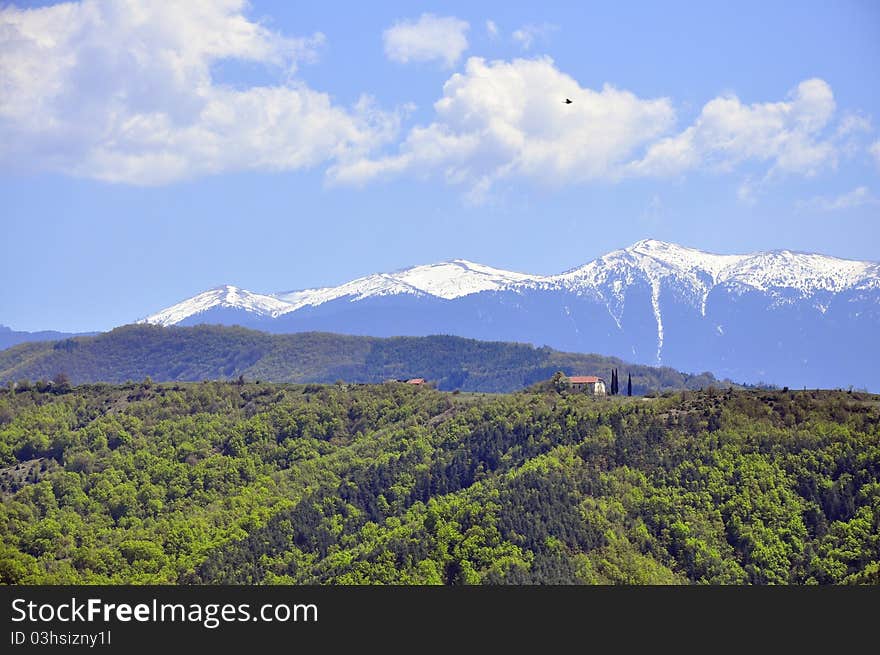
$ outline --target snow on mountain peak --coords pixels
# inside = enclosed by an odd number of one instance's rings
[[[538,279],[540,277],[495,268],[470,262],[461,258],[451,261],[406,269],[395,275],[397,279],[425,293],[446,299],[451,299],[484,291],[497,290],[509,284]]]
[[[680,272],[691,272],[698,271],[708,274],[713,283],[723,276],[725,272],[736,266],[747,256],[743,255],[721,255],[682,246],[672,243],[649,239],[635,243],[624,251],[636,256],[646,257]]]
[[[745,254],[721,255],[648,238],[627,248],[610,252],[585,265],[554,277],[567,286],[582,289],[601,286],[611,280],[620,280],[629,285],[637,278],[652,282],[672,277],[677,281],[683,292],[687,289],[700,296],[718,284],[729,283],[762,291],[777,289],[791,289],[807,295],[820,291],[839,292],[877,278],[880,265],[875,263],[840,259],[828,256],[783,250]]]
[[[354,300],[361,300],[368,297],[404,294],[427,295],[449,300],[483,291],[498,290],[512,284],[541,279],[540,277],[495,268],[459,259],[434,264],[415,266],[391,273],[379,273],[360,278],[336,287],[303,290],[277,294],[277,298],[291,304],[291,311],[308,305],[315,306],[335,299],[348,297]]]
[[[870,262],[841,259],[823,255],[782,250],[750,254],[729,274],[725,280],[763,291],[775,289],[792,289],[804,296],[810,295],[818,291],[838,292],[866,283],[870,283],[872,279],[876,283],[880,266]]]
[[[174,325],[192,316],[214,308],[232,308],[243,309],[260,316],[276,317],[290,310],[289,304],[271,296],[258,294],[230,285],[225,285],[208,290],[181,302],[137,322],[167,326]]]

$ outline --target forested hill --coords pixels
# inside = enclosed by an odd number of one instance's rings
[[[611,367],[619,368],[624,379],[631,372],[635,391],[703,388],[718,383],[711,374],[687,375],[671,369],[628,364],[618,359],[591,354],[572,354],[521,344],[482,341],[448,336],[379,338],[313,333],[273,335],[237,327],[205,326],[164,328],[150,325],[131,325],[96,336],[71,338],[53,342],[23,344],[0,352],[0,382],[49,379],[63,372],[73,384],[101,382],[120,383],[149,377],[155,381],[196,381],[208,379],[244,379],[279,382],[380,382],[390,379],[421,377],[446,390],[505,392],[517,390],[549,378],[559,369],[570,375],[597,375],[608,377]]]
[[[208,382],[81,386],[68,391],[0,388],[0,583],[198,584],[203,583],[372,584],[706,583],[753,584],[880,583],[880,397],[840,392],[734,390],[674,393],[662,398],[591,397],[583,394],[521,392],[511,395],[448,393],[396,383],[377,385],[288,385]]]

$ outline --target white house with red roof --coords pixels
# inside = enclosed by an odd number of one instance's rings
[[[595,376],[570,376],[568,379],[568,387],[573,391],[582,391],[596,395],[603,395],[606,393],[605,382],[603,378]]]

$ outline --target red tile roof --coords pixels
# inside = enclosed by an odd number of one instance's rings
[[[581,383],[579,384],[588,383],[595,383],[600,381],[604,382],[604,379],[594,376],[572,376],[568,378],[570,383]]]
[[[425,379],[423,378],[415,378],[407,380],[408,385],[409,384],[413,384],[420,385],[425,383]]]

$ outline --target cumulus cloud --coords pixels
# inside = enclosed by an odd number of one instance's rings
[[[742,202],[755,203],[757,192],[779,174],[810,176],[836,165],[847,139],[870,128],[865,119],[849,114],[835,126],[832,121],[836,107],[831,87],[821,79],[804,80],[784,101],[745,104],[732,94],[710,99],[690,126],[675,132],[676,112],[669,98],[640,98],[632,92],[607,85],[599,89],[586,88],[558,69],[549,57],[492,61],[470,57],[463,72],[452,75],[444,85],[442,97],[434,103],[434,121],[411,128],[395,153],[338,162],[327,171],[331,180],[345,184],[364,184],[374,179],[408,173],[423,177],[435,175],[450,183],[465,186],[468,196],[483,196],[499,181],[515,178],[528,179],[552,186],[593,181],[615,181],[627,177],[672,177],[693,171],[732,172],[745,168],[746,179],[737,192]],[[572,98],[573,104],[563,104],[563,98]]]
[[[683,131],[652,144],[643,158],[633,163],[630,168],[632,174],[662,176],[679,174],[698,167],[726,171],[748,160],[769,163],[770,172],[794,173],[813,175],[824,167],[836,165],[838,150],[832,138],[823,136],[836,107],[831,87],[822,79],[810,79],[799,84],[786,101],[746,105],[733,95],[718,97],[705,104],[695,122]]]
[[[798,203],[798,209],[826,212],[830,212],[851,209],[866,206],[875,206],[880,204],[880,200],[865,186],[860,186],[849,192],[836,196],[816,196],[808,200]]]
[[[581,87],[574,79],[558,70],[550,58],[491,62],[475,57],[469,59],[464,72],[455,74],[444,84],[443,95],[435,104],[436,121],[412,128],[396,154],[341,163],[330,170],[331,177],[341,183],[362,184],[372,179],[409,171],[426,176],[439,171],[446,181],[485,191],[497,180],[513,177],[527,177],[555,184],[615,177],[640,147],[646,146],[673,126],[675,115],[671,102],[667,98],[645,99],[607,85],[600,90]],[[564,98],[572,98],[573,104],[562,104]]]
[[[466,34],[470,26],[467,22],[454,17],[439,17],[425,12],[418,20],[408,20],[400,21],[384,31],[383,38],[386,56],[393,61],[402,63],[440,60],[448,67],[454,66],[468,46]]]
[[[645,98],[610,85],[595,90],[581,85],[546,57],[503,61],[469,58],[464,71],[448,77],[430,121],[399,134],[406,107],[393,112],[380,110],[368,96],[345,108],[296,78],[297,66],[316,58],[323,41],[322,34],[291,38],[247,17],[245,0],[191,0],[182,4],[156,0],[85,0],[24,11],[11,5],[0,9],[0,168],[54,172],[131,184],[162,184],[209,174],[243,170],[288,171],[322,166],[331,182],[358,185],[401,174],[438,178],[462,187],[470,200],[484,198],[500,181],[522,179],[552,186],[644,176],[667,177],[694,171],[730,171],[749,165],[740,195],[748,203],[775,173],[811,175],[832,166],[851,151],[863,153],[870,120],[855,113],[834,121],[835,101],[829,84],[817,78],[803,82],[783,101],[746,104],[729,94],[708,101],[691,125],[676,129],[676,112],[670,98]],[[436,59],[451,65],[467,47],[467,22],[425,14],[416,21],[399,23],[385,32],[388,55],[401,61]],[[278,80],[273,84],[239,88],[214,79],[218,66],[230,60],[260,64]],[[880,140],[869,148],[880,167]]]
[[[143,0],[125,3],[108,0],[88,0],[23,11],[11,5],[0,10],[0,164],[21,169],[47,170],[116,182],[159,184],[204,174],[235,170],[291,170],[359,157],[394,135],[398,116],[378,111],[366,97],[350,109],[334,105],[327,94],[313,90],[293,77],[298,63],[314,59],[324,37],[320,33],[304,38],[288,38],[244,16],[245,0],[190,0],[184,3]],[[243,60],[271,67],[282,81],[278,85],[236,89],[214,82],[211,68],[225,60]]]

